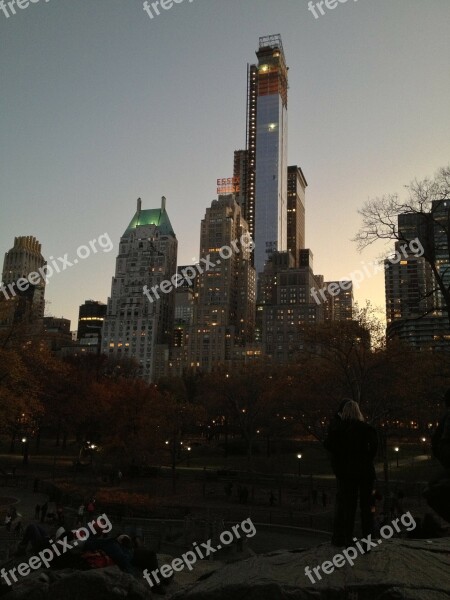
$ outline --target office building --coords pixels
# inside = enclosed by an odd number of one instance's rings
[[[80,340],[88,338],[95,338],[100,339],[104,319],[106,315],[107,305],[100,301],[86,300],[79,308],[79,313],[77,335],[77,339]]]

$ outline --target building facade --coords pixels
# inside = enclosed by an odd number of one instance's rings
[[[295,265],[299,267],[300,254],[300,250],[305,248],[305,195],[307,184],[306,180],[302,171],[298,166],[289,166],[287,179],[288,191],[287,218],[287,249],[293,255]]]
[[[258,279],[258,292],[257,321],[264,354],[276,361],[282,363],[288,363],[295,359],[296,355],[304,349],[304,335],[302,329],[305,325],[315,325],[323,323],[324,317],[323,305],[315,303],[311,295],[311,290],[321,285],[323,279],[313,274],[312,254],[309,249],[301,249],[300,254],[300,266],[296,266],[294,258],[290,252],[275,252],[266,265],[265,269]]]
[[[41,253],[41,245],[35,237],[31,236],[14,237],[14,246],[5,254],[3,266],[1,289],[1,299],[8,301],[5,312],[2,318],[2,325],[8,326],[15,322],[21,321],[26,316],[31,319],[37,324],[42,322],[45,309],[45,279],[42,275],[45,271],[46,262]],[[30,274],[33,274],[29,280],[27,279]]]
[[[399,215],[398,220],[399,237],[402,241],[396,242],[395,248],[397,252],[395,259],[385,259],[385,280],[387,331],[388,340],[398,339],[418,350],[434,349],[439,350],[450,350],[450,330],[449,319],[444,298],[430,264],[424,257],[424,253],[433,261],[446,288],[450,289],[450,262],[448,242],[448,225],[450,214],[450,201],[443,200],[432,202],[430,213],[411,213]],[[412,240],[419,240],[421,247],[419,253],[411,250]]]
[[[79,308],[79,313],[77,335],[77,339],[80,340],[87,338],[95,338],[100,339],[104,320],[107,309],[107,305],[100,301],[86,300]]]
[[[255,257],[254,264],[258,274],[263,271],[265,263],[274,251],[285,251],[287,247],[287,110],[288,74],[281,37],[280,35],[261,37],[259,43],[257,73],[256,114],[256,162],[255,185]],[[254,111],[251,105],[249,130],[255,126],[253,119]],[[250,69],[251,77],[254,70]]]
[[[325,293],[326,299],[323,304],[324,306],[324,321],[349,321],[353,320],[353,306],[354,302],[353,291],[353,282],[349,280],[341,280],[339,281],[333,281],[325,282],[322,289],[325,289]],[[336,293],[332,294],[329,290],[331,290],[336,288]]]
[[[251,242],[247,222],[243,219],[241,208],[237,202],[233,194],[221,196],[212,202],[211,207],[207,209],[201,224],[200,259],[208,259],[215,265],[198,276],[194,307],[193,325],[189,334],[189,367],[209,372],[219,365],[229,364],[233,357],[235,347],[243,347],[253,340],[255,313],[255,291],[256,279],[254,269],[251,265]]]
[[[111,296],[108,300],[107,311],[102,330],[102,348],[104,353],[110,356],[134,359],[139,365],[139,373],[142,378],[150,382],[154,380],[155,373],[168,358],[168,351],[173,333],[174,309],[174,291],[147,297],[144,292],[156,287],[157,291],[162,282],[171,280],[176,273],[177,253],[177,240],[166,210],[166,201],[164,197],[158,209],[142,210],[140,198],[138,201],[136,213],[120,240],[119,253],[116,260],[116,268],[111,287]]]

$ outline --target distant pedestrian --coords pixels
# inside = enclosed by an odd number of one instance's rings
[[[232,495],[233,483],[231,482],[227,482],[224,487],[225,494],[229,499]]]
[[[60,505],[58,505],[56,511],[57,521],[60,526],[64,524],[64,514],[63,507]]]
[[[79,507],[77,512],[78,518],[78,519],[82,524],[84,520],[85,509],[85,506],[82,502]]]
[[[432,440],[431,441],[433,454],[445,469],[450,469],[450,388],[445,394],[444,398],[445,408],[445,413],[439,422],[438,426],[432,436]]]
[[[48,509],[48,502],[45,502],[41,507],[41,523],[44,523],[47,515]]]
[[[12,518],[10,514],[8,513],[5,518],[4,524],[5,524],[7,532],[8,531],[12,530],[11,529]]]
[[[40,516],[41,507],[38,503],[35,507],[35,517],[33,517],[37,520],[39,520]]]
[[[322,493],[322,504],[323,508],[326,508],[327,506],[328,498],[327,494],[325,490],[323,490]]]
[[[19,519],[16,524],[14,528],[14,534],[18,536],[22,535],[23,531],[22,523],[21,519]]]
[[[123,475],[120,469],[117,474],[118,483],[120,486],[123,476]]]
[[[89,518],[92,518],[94,514],[95,510],[95,498],[91,498],[87,505],[86,510]]]

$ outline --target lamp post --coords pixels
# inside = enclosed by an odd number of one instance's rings
[[[398,446],[394,448],[395,454],[396,452],[396,465],[398,469],[399,465],[399,448]]]
[[[27,437],[23,437],[21,441],[22,441],[23,447],[23,463],[24,465],[28,465],[28,446],[29,444],[28,439]]]
[[[298,477],[301,478],[301,464],[302,454],[300,453],[297,454],[298,464]]]
[[[190,457],[191,447],[188,446],[187,449],[188,454],[187,455],[187,465],[189,468],[190,464]]]

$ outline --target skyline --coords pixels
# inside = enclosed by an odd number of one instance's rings
[[[107,302],[120,238],[133,215],[137,197],[142,197],[144,209],[157,208],[163,195],[179,243],[178,264],[187,264],[198,258],[201,218],[215,197],[216,179],[233,175],[233,152],[245,146],[246,65],[254,62],[259,36],[281,33],[290,71],[288,165],[299,164],[306,177],[306,247],[313,251],[315,272],[324,275],[325,281],[343,278],[383,253],[382,245],[360,255],[351,240],[359,226],[357,210],[367,198],[401,190],[412,178],[424,178],[449,162],[448,110],[449,82],[442,77],[450,44],[446,37],[445,16],[450,10],[445,0],[426,3],[399,1],[393,8],[388,1],[348,3],[316,20],[307,11],[307,3],[247,1],[245,9],[235,0],[227,2],[228,10],[219,1],[182,3],[151,21],[142,9],[141,1],[124,6],[116,0],[73,6],[65,0],[59,3],[39,3],[9,19],[0,18],[0,34],[5,58],[0,67],[2,86],[0,133],[4,141],[0,154],[3,199],[0,232],[2,257],[12,246],[16,236],[33,235],[41,242],[44,257],[74,255],[78,247],[107,233],[115,248],[109,253],[99,252],[67,273],[57,274],[46,288],[47,314],[71,319],[71,329],[76,328],[79,307],[87,298]],[[384,309],[384,278],[381,274],[363,282],[354,297],[362,303],[366,297]]]

